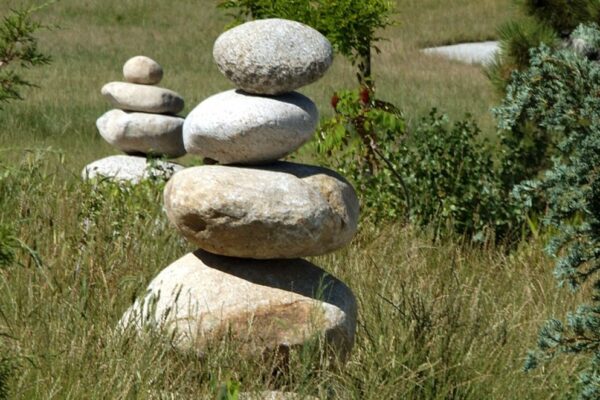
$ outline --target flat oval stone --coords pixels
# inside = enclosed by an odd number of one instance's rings
[[[272,353],[285,354],[316,337],[324,337],[328,350],[334,350],[336,358],[343,360],[347,357],[353,345],[356,326],[356,302],[352,291],[342,282],[311,263],[302,259],[282,260],[257,260],[223,257],[198,250],[177,260],[159,273],[149,284],[145,296],[137,300],[124,314],[119,323],[120,330],[133,329],[143,332],[145,327],[159,329],[180,350],[191,350],[202,354],[210,342],[228,337],[236,343],[240,352],[261,355]]]
[[[266,97],[250,95],[241,91],[230,90],[213,96],[200,103],[186,118],[183,130],[185,148],[189,153],[212,159],[222,164],[255,164],[275,161],[293,152],[310,139],[317,126],[319,117],[316,105],[308,98],[300,93],[294,92],[274,97]]]
[[[179,117],[164,115],[133,112],[127,112],[116,109],[107,112],[97,120],[96,125],[102,137],[109,143],[124,152],[130,154],[149,154],[174,158],[182,156],[186,153],[183,143],[182,130],[184,119]]]
[[[213,50],[213,56],[220,71],[239,88],[249,93],[274,95],[291,91],[316,81],[323,76],[333,62],[333,51],[330,43],[321,33],[306,25],[293,21],[281,19],[265,19],[248,22],[226,31],[217,38]]]
[[[135,184],[145,180],[159,180],[166,181],[177,171],[182,170],[183,166],[176,164],[159,160],[148,160],[144,157],[121,155],[114,155],[93,162],[84,167],[82,174],[82,179],[93,179],[95,178],[112,180],[116,182],[132,183]]]
[[[145,56],[136,56],[129,59],[123,66],[123,74],[126,82],[150,85],[158,84],[162,80],[163,74],[163,69],[157,62],[150,58]]]
[[[115,108],[130,111],[135,111],[151,113],[162,113],[175,114],[184,109],[184,100],[179,94],[171,90],[155,86],[143,85],[125,82],[112,82],[103,86],[101,92],[104,97],[108,99]]]
[[[359,212],[359,206],[355,191],[349,183],[337,173],[324,168],[290,163],[279,162],[260,169],[253,167],[204,166],[184,169],[175,174],[165,188],[164,195],[165,208],[169,219],[186,238],[204,250],[221,255],[259,259],[290,258],[320,255],[339,249],[349,242],[356,231]]]

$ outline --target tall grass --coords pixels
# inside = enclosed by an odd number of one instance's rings
[[[577,366],[567,360],[552,365],[550,369],[527,375],[520,370],[526,351],[534,341],[539,322],[549,315],[561,315],[581,299],[558,292],[550,272],[551,262],[543,254],[540,241],[532,240],[511,253],[495,246],[473,247],[452,239],[436,243],[428,233],[406,226],[393,225],[382,228],[364,225],[350,248],[311,260],[347,283],[353,290],[359,303],[359,322],[355,347],[348,364],[340,371],[328,370],[324,361],[315,363],[319,352],[309,347],[294,356],[289,376],[273,380],[262,360],[240,357],[233,342],[214,343],[205,356],[174,351],[168,339],[153,334],[139,338],[132,334],[118,335],[115,330],[116,323],[135,297],[142,294],[149,280],[170,263],[192,249],[169,225],[160,207],[161,186],[150,184],[125,189],[109,184],[84,184],[65,167],[63,159],[50,153],[38,158],[33,153],[24,164],[0,170],[0,223],[10,225],[17,235],[40,255],[43,265],[38,266],[27,252],[18,253],[18,263],[0,270],[0,346],[19,368],[8,380],[11,399],[145,398],[214,398],[221,384],[238,381],[244,391],[262,390],[276,387],[332,399],[444,399],[564,398],[568,379]]]

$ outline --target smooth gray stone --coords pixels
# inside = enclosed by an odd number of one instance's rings
[[[184,119],[179,117],[157,114],[130,112],[114,109],[106,113],[97,120],[96,125],[102,137],[109,143],[125,153],[132,154],[149,154],[174,158],[182,156],[186,153],[183,143],[182,130]]]
[[[163,74],[163,69],[157,62],[150,58],[145,56],[136,56],[129,59],[123,66],[123,74],[126,82],[150,85],[158,84],[162,80]]]
[[[155,86],[137,84],[125,82],[112,82],[103,86],[101,92],[103,96],[109,100],[114,107],[123,110],[163,114],[175,114],[184,109],[184,100],[179,94],[171,90]]]
[[[232,90],[212,96],[201,103],[186,117],[183,130],[185,148],[190,153],[214,160],[222,164],[259,164],[275,161],[293,152],[310,139],[318,124],[319,115],[315,104],[308,98],[299,93],[294,92],[274,97],[267,97],[252,95],[239,91]]]
[[[298,22],[280,19],[264,19],[249,22],[230,29],[219,36],[214,45],[213,55],[219,70],[239,88],[249,93],[274,95],[289,92],[316,81],[323,76],[333,62],[333,51],[330,43],[323,35],[314,29]]]

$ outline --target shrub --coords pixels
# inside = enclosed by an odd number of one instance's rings
[[[507,93],[500,106],[493,110],[498,122],[498,126],[502,131],[502,139],[504,151],[502,174],[506,188],[525,180],[534,178],[542,171],[552,166],[551,157],[555,152],[558,144],[566,134],[589,132],[591,121],[600,115],[588,106],[597,101],[597,96],[600,91],[600,70],[595,63],[567,49],[556,51],[543,44],[540,48],[532,50],[530,68],[525,71],[515,73],[507,89]]]
[[[495,86],[503,93],[509,81],[512,71],[521,71],[527,68],[529,64],[529,49],[538,47],[542,44],[555,48],[563,47],[569,44],[566,40],[575,28],[583,23],[600,22],[600,1],[596,0],[521,0],[520,4],[527,17],[518,22],[509,22],[498,29],[501,51],[496,58],[494,63],[487,68],[487,74]]]
[[[542,21],[558,33],[561,37],[567,37],[579,24],[597,21],[600,15],[600,2],[597,0],[524,0],[522,2],[524,11],[538,20]]]
[[[567,49],[553,50],[546,46],[533,50],[531,65],[527,71],[515,73],[507,91],[507,97],[501,107],[496,110],[501,126],[512,132],[519,132],[523,124],[528,123],[533,132],[547,140],[547,146],[540,151],[547,152],[551,146],[554,155],[552,168],[538,179],[523,182],[515,191],[517,198],[531,207],[534,199],[543,196],[547,201],[544,223],[554,235],[547,248],[548,253],[556,258],[555,275],[561,284],[566,283],[574,290],[594,279],[591,304],[582,305],[574,312],[568,315],[566,323],[553,319],[547,322],[540,331],[537,351],[531,352],[525,369],[535,368],[540,361],[549,360],[559,354],[589,354],[591,358],[588,368],[580,374],[580,399],[596,399],[600,397],[600,278],[597,273],[600,267],[600,65]],[[536,175],[540,165],[525,174]]]
[[[537,47],[543,43],[553,47],[558,43],[558,38],[555,31],[546,25],[533,19],[528,19],[522,22],[511,21],[501,26],[498,30],[500,45],[500,51],[496,56],[492,64],[485,69],[486,74],[500,93],[504,94],[512,72],[516,70],[523,70],[529,65],[530,59],[529,53],[531,48]]]
[[[364,89],[360,92],[342,92],[333,97],[333,104],[337,114],[333,118],[322,123],[318,137],[318,152],[322,157],[322,162],[334,166],[353,181],[360,195],[363,208],[367,210],[367,216],[375,220],[388,219],[410,220],[417,223],[434,225],[439,235],[447,230],[482,240],[489,229],[504,237],[514,226],[520,211],[508,199],[507,193],[503,188],[495,168],[491,150],[477,138],[480,132],[474,122],[469,119],[451,125],[445,116],[440,116],[435,110],[421,121],[414,132],[407,131],[401,114],[393,105],[372,99],[373,95]]]

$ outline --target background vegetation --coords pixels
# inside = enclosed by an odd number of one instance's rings
[[[344,281],[355,291],[359,304],[359,323],[356,346],[349,364],[341,371],[308,369],[312,351],[297,355],[289,378],[275,382],[260,360],[240,359],[233,343],[216,343],[205,358],[173,352],[167,340],[151,336],[142,340],[113,332],[122,313],[157,272],[192,248],[169,226],[161,209],[161,184],[121,187],[105,183],[82,183],[78,175],[84,164],[116,152],[96,133],[94,121],[109,108],[98,92],[103,83],[121,79],[121,64],[131,56],[142,53],[158,60],[166,70],[162,85],[181,93],[187,102],[183,115],[207,96],[231,87],[212,64],[212,42],[230,21],[213,1],[179,0],[169,3],[154,0],[106,1],[62,0],[37,13],[44,23],[61,26],[40,36],[40,47],[53,56],[53,63],[40,70],[26,71],[26,78],[41,85],[41,89],[23,91],[26,101],[7,104],[0,113],[0,227],[0,239],[0,301],[0,398],[215,398],[224,382],[237,382],[244,391],[276,386],[325,398],[356,399],[442,399],[569,398],[584,360],[564,358],[526,374],[521,369],[542,322],[550,315],[562,316],[590,295],[589,287],[575,293],[557,290],[552,274],[553,260],[542,251],[549,234],[536,220],[530,220],[521,240],[506,247],[483,235],[478,245],[459,234],[439,236],[439,228],[429,220],[408,222],[402,219],[375,224],[366,219],[350,248],[311,260]],[[394,121],[380,119],[388,133],[421,132],[400,154],[418,161],[441,159],[444,164],[416,169],[430,181],[449,182],[445,174],[459,157],[466,162],[460,182],[446,186],[442,202],[418,204],[426,210],[446,206],[445,222],[464,217],[475,203],[487,204],[503,198],[491,195],[498,182],[478,178],[489,173],[497,138],[489,109],[500,101],[481,69],[419,54],[419,48],[429,45],[495,38],[497,25],[517,17],[520,11],[501,0],[454,0],[450,3],[433,0],[397,0],[398,24],[388,29],[372,64],[378,98],[394,103],[402,111]],[[326,118],[340,116],[329,103],[334,92],[355,85],[355,68],[340,56],[326,78],[302,91],[315,99]],[[452,123],[429,112],[435,106],[455,121],[470,112],[481,131],[472,122]],[[27,2],[10,0],[0,3],[0,15]],[[318,143],[301,151],[299,160],[316,162],[313,152]],[[418,186],[428,196],[440,188],[434,184]],[[485,151],[473,140],[485,138],[491,142]],[[458,228],[458,233],[475,232],[480,226]],[[395,205],[392,196],[383,211],[388,213]],[[400,147],[391,147],[384,155],[391,156]],[[437,138],[447,145],[436,149]]]

